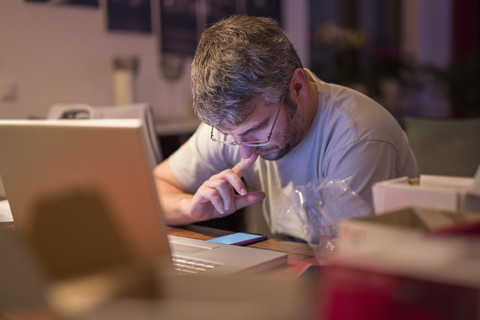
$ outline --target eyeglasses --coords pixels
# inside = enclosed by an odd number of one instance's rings
[[[277,120],[280,112],[281,107],[283,106],[284,98],[282,98],[282,100],[279,106],[272,126],[269,134],[266,140],[262,141],[244,141],[238,142],[234,140],[232,136],[228,135],[227,134],[227,139],[229,138],[232,140],[219,140],[214,137],[214,128],[212,125],[211,130],[211,140],[215,142],[217,142],[228,145],[241,146],[239,145],[250,147],[256,147],[268,145],[270,140]]]

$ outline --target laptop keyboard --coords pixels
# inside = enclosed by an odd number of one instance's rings
[[[173,261],[174,268],[177,274],[195,274],[207,271],[215,268],[221,266],[221,264],[208,261],[184,257],[174,256]]]

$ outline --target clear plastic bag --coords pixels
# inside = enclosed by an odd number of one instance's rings
[[[343,180],[331,179],[318,179],[311,182],[306,185],[298,186],[294,189],[288,200],[290,206],[287,214],[295,214],[300,218],[305,238],[310,247],[314,250],[317,260],[321,260],[328,254],[335,250],[338,233],[338,224],[340,220],[371,215],[373,211],[370,205],[347,185],[348,178]]]

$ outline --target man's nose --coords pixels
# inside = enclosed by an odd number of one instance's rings
[[[252,147],[241,145],[239,147],[242,158],[246,159],[250,157],[254,151],[255,151],[256,147]]]

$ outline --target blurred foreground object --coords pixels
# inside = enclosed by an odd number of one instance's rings
[[[466,213],[417,208],[408,208],[369,217],[341,221],[339,233],[339,244],[335,255],[331,256],[323,273],[322,282],[318,292],[318,317],[325,320],[361,319],[437,319],[441,320],[476,319],[480,318],[480,227],[480,215]]]
[[[324,271],[324,282],[318,297],[320,305],[319,316],[323,320],[333,319],[337,320],[352,319],[360,320],[365,319],[373,320],[382,319],[430,319],[447,320],[478,319],[480,315],[479,311],[480,287],[480,248],[478,240],[455,239],[408,239],[398,242],[393,247],[390,242],[386,245],[379,242],[375,245],[361,247],[355,252],[351,251],[339,254]]]

